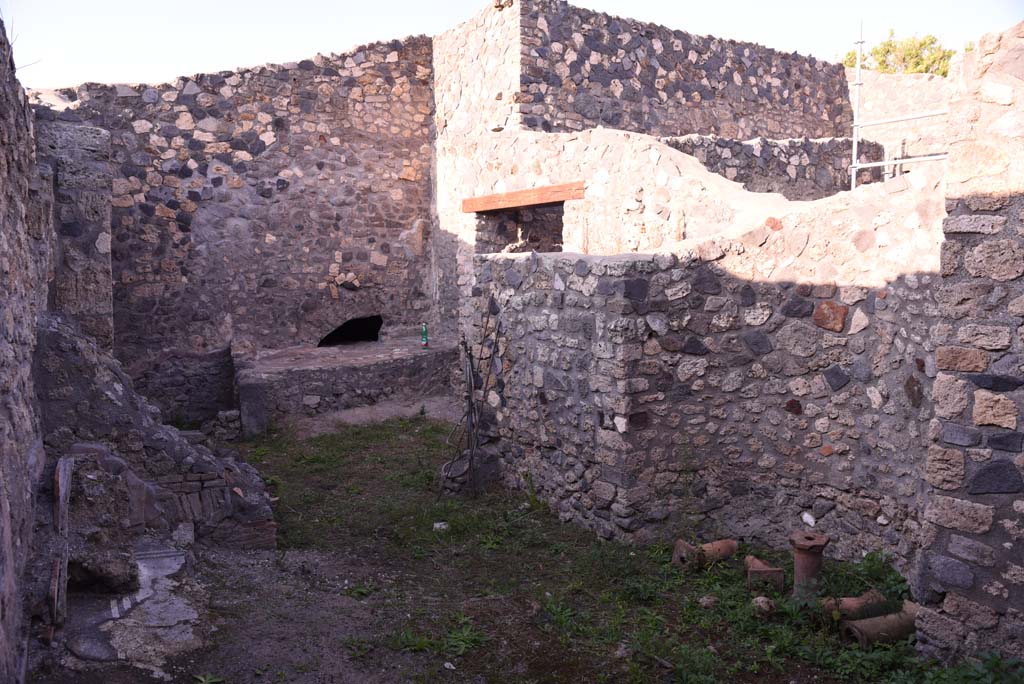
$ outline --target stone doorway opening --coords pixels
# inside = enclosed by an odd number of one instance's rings
[[[329,333],[320,340],[317,347],[343,346],[363,342],[375,342],[380,340],[380,331],[383,325],[383,317],[379,315],[368,316],[350,319]]]

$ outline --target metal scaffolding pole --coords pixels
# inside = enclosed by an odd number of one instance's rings
[[[861,21],[859,41],[854,42],[857,46],[856,69],[856,79],[853,85],[852,100],[853,110],[852,139],[852,156],[850,168],[850,190],[855,190],[857,186],[857,173],[859,169],[882,167],[884,172],[884,168],[892,166],[894,175],[896,166],[918,162],[943,160],[947,158],[946,153],[888,159],[881,162],[860,163],[858,158],[860,131],[864,128],[939,116],[945,116],[949,114],[948,110],[933,111],[894,117],[867,122],[860,122],[860,114],[863,56],[863,21]]]
[[[859,38],[856,42],[857,48],[856,70],[855,74],[853,112],[854,119],[852,129],[852,157],[850,170],[851,182],[851,191],[856,189],[857,178],[859,127],[858,123],[860,116],[860,91],[862,84],[862,79],[861,75],[863,51],[863,21],[861,21]]]

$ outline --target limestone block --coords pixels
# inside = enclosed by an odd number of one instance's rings
[[[1016,428],[1019,413],[1015,403],[1012,399],[1005,395],[979,389],[974,392],[974,404],[972,417],[975,425],[992,425],[1007,428],[1012,430]]]

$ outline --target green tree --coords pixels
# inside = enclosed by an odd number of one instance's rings
[[[886,73],[928,73],[947,76],[951,58],[955,51],[943,47],[933,35],[896,39],[893,30],[890,29],[888,39],[871,48],[862,63],[863,68],[873,69]],[[851,50],[844,58],[843,65],[853,68],[856,64],[856,52]]]

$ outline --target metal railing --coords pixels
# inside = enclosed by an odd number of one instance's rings
[[[858,159],[858,147],[861,129],[932,117],[949,115],[949,110],[939,110],[889,118],[866,122],[860,122],[860,93],[862,84],[863,40],[863,24],[861,24],[860,39],[855,42],[857,46],[856,79],[853,85],[855,89],[853,95],[852,154],[850,170],[851,191],[857,188],[857,174],[859,169],[892,166],[895,173],[895,166],[913,163],[945,160],[948,155],[944,153],[888,159],[880,162],[872,162],[860,163]]]

